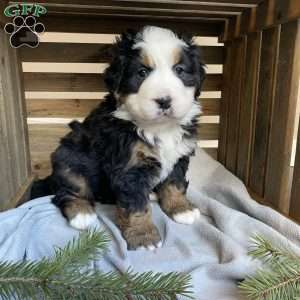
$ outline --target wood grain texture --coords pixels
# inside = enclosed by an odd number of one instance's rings
[[[42,43],[36,48],[20,47],[20,57],[23,62],[50,62],[73,63],[106,63],[111,60],[111,56],[112,44],[93,44],[71,43]],[[201,46],[201,53],[202,59],[205,64],[222,64],[224,59],[223,56],[223,47],[205,46]]]
[[[20,61],[18,60],[17,51],[10,46],[7,35],[0,28],[0,141],[1,145],[0,150],[0,191],[0,207],[4,208],[8,205],[20,187],[28,177],[30,173],[30,161],[28,148],[27,129],[25,122],[26,118],[26,114],[24,106],[24,94],[22,86]]]
[[[234,53],[233,49],[232,42],[226,42],[225,45],[225,53],[226,53],[223,71],[223,85],[222,100],[220,108],[220,123],[219,140],[219,144],[218,159],[221,163],[225,164],[226,157],[227,143],[228,124],[229,114],[229,105],[231,88],[232,76],[232,64],[234,57]]]
[[[8,1],[6,0],[2,0],[0,3],[0,28],[3,28],[8,21],[10,19],[6,17],[3,12],[5,8],[8,4]]]
[[[242,78],[244,70],[246,50],[246,37],[236,40],[232,44],[233,57],[232,64],[232,81],[228,83],[231,89],[230,93],[229,104],[229,114],[227,134],[226,151],[226,161],[225,165],[228,169],[234,173],[236,172],[237,162],[238,141],[239,135],[240,108],[241,98]]]
[[[255,116],[257,95],[259,68],[260,60],[261,38],[261,33],[254,33],[247,36],[247,45],[245,67],[242,79],[241,104],[240,116],[237,161],[237,176],[247,184],[249,179],[250,163],[251,152],[253,141],[253,129],[255,120]]]
[[[56,14],[56,13],[68,15],[85,15],[89,14],[90,16],[101,15],[107,15],[128,14],[132,15],[136,14],[139,15],[168,16],[194,17],[199,16],[228,16],[240,14],[243,10],[243,8],[237,7],[211,5],[202,3],[203,4],[197,6],[193,5],[192,7],[187,4],[183,5],[175,2],[165,3],[146,2],[141,5],[138,3],[131,1],[115,1],[103,0],[92,6],[82,2],[77,4],[73,3],[71,5],[65,4],[49,3],[49,1],[42,3],[46,6],[48,15]]]
[[[186,32],[193,35],[212,36],[219,36],[223,29],[223,21],[206,22],[203,20],[189,22],[185,22],[176,20],[169,20],[166,18],[162,20],[148,19],[144,17],[141,19],[134,19],[115,17],[91,17],[53,16],[47,16],[41,17],[41,20],[45,26],[47,31],[52,32],[65,32],[88,33],[108,33],[113,34],[120,33],[129,28],[138,30],[147,25],[151,25],[170,28],[171,29],[180,32]]]
[[[264,0],[215,0],[195,1],[197,0],[192,1],[178,0],[174,1],[170,0],[169,1],[151,0],[140,0],[122,1],[118,1],[104,0],[100,4],[104,5],[114,5],[112,4],[128,6],[134,5],[146,7],[158,6],[163,8],[167,5],[170,5],[170,7],[174,7],[179,6],[179,9],[183,5],[189,6],[195,9],[205,6],[209,3],[215,7],[237,7],[235,8],[244,7],[252,7],[258,4]],[[63,6],[72,5],[82,5],[83,1],[81,0],[47,0],[43,2],[43,5]],[[84,3],[87,6],[92,6],[99,5],[99,1],[97,0],[86,0]],[[27,2],[31,3],[31,0],[24,0],[23,2]],[[14,3],[17,1],[9,1]]]
[[[298,20],[281,25],[281,30],[277,74],[276,86],[272,119],[272,124],[270,132],[270,150],[268,156],[268,162],[266,174],[265,195],[266,201],[270,203],[281,211],[288,213],[289,209],[290,191],[289,177],[293,138],[296,108],[298,96],[300,73],[300,21]]]
[[[45,176],[49,175],[50,169],[50,154],[55,150],[58,145],[59,141],[69,130],[67,124],[29,124],[30,146],[31,153],[32,157],[32,165],[33,173],[41,178]],[[199,131],[199,135],[202,140],[216,140],[218,137],[218,130],[219,124],[201,124]]]
[[[28,117],[39,118],[47,117],[48,118],[83,118],[103,100],[100,99],[27,99],[27,111]],[[203,99],[203,97],[200,101],[202,107],[203,115],[219,115],[220,99]]]
[[[261,57],[257,103],[255,127],[254,140],[251,161],[250,179],[249,182],[250,187],[254,192],[263,197],[265,189],[265,179],[269,149],[269,136],[271,125],[273,105],[275,93],[275,86],[277,71],[279,42],[280,38],[280,27],[276,27],[270,29],[264,30],[262,36]]]
[[[102,92],[106,90],[102,74],[80,74],[58,73],[24,73],[24,77],[25,91],[41,91],[64,92]],[[218,91],[222,90],[222,75],[216,74],[209,74],[206,78],[203,85],[203,91]]]
[[[178,0],[174,1],[159,1],[151,0],[145,1],[129,0],[123,1],[113,0],[115,1],[107,0],[102,0],[101,2],[97,0],[87,0],[83,2],[82,0],[66,1],[51,0],[47,0],[42,3],[50,9],[52,8],[64,6],[65,7],[72,5],[72,7],[81,7],[84,12],[85,7],[90,9],[92,8],[96,9],[103,6],[112,7],[122,7],[126,8],[134,6],[135,7],[140,7],[146,9],[150,8],[167,9],[190,9],[203,11],[204,10],[213,11],[211,10],[220,11],[235,11],[240,12],[246,7],[252,7],[256,6],[260,2],[255,0],[247,1],[211,1],[182,1]],[[22,2],[30,2],[29,0],[25,0]]]
[[[233,27],[229,30],[228,39],[231,39],[237,37],[241,34],[245,34],[258,31],[269,28],[295,20],[300,17],[300,0],[265,0],[258,5],[256,9],[252,9],[252,14],[249,10],[245,10],[241,15],[241,23],[235,23]]]
[[[298,128],[297,148],[296,153],[295,166],[293,172],[292,187],[290,204],[290,208],[289,212],[290,216],[300,222],[300,128]]]

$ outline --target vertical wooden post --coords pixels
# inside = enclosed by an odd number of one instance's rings
[[[290,185],[291,168],[290,166],[293,138],[296,108],[300,76],[300,19],[292,22],[286,23],[281,26],[279,54],[277,72],[277,77],[272,120],[272,124],[270,132],[270,150],[268,154],[268,162],[266,175],[265,192],[265,200],[284,213],[289,213]]]
[[[239,141],[237,157],[237,175],[245,182],[246,186],[248,183],[250,167],[250,159],[252,146],[253,130],[255,120],[256,104],[257,97],[258,75],[260,60],[261,38],[261,32],[248,34],[245,67],[244,75],[242,79],[243,83],[242,85],[241,102],[239,133]]]
[[[227,135],[228,119],[229,115],[228,114],[231,88],[230,90],[231,85],[230,85],[232,74],[232,69],[231,71],[233,55],[232,44],[230,41],[225,44],[225,58],[223,72],[223,87],[221,104],[220,111],[220,120],[219,139],[218,156],[218,160],[225,165],[226,153]]]
[[[257,101],[256,118],[251,164],[249,183],[251,190],[261,197],[264,197],[265,179],[269,146],[269,135],[272,117],[273,105],[275,90],[275,85],[277,72],[278,52],[280,37],[280,27],[275,27],[263,31],[262,36],[261,59],[259,75],[259,81]]]
[[[242,81],[242,75],[244,71],[245,60],[246,50],[246,36],[240,38],[233,41],[232,48],[232,75],[231,80],[228,84],[230,85],[230,98],[228,102],[229,106],[228,110],[229,114],[228,126],[227,130],[226,157],[226,161],[225,166],[231,171],[235,173],[236,172],[237,158],[238,142],[239,122]]]
[[[291,197],[290,206],[290,216],[300,222],[300,129],[299,127],[298,129],[297,146],[295,163],[294,170],[292,185]],[[300,128],[300,123],[299,122],[299,126]]]
[[[24,94],[22,82],[21,64],[19,60],[17,51],[10,46],[8,37],[0,24],[0,145],[1,143],[0,152],[0,192],[0,210],[12,207],[17,203],[13,202],[20,200],[14,197],[19,193],[20,189],[24,189],[24,185],[30,184],[29,178],[31,173],[28,140]]]

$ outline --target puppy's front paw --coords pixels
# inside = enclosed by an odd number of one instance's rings
[[[80,230],[84,230],[89,228],[96,224],[97,218],[97,217],[96,213],[79,213],[71,219],[69,220],[69,224],[74,228]]]
[[[155,250],[153,249],[158,248],[162,246],[160,235],[156,227],[152,224],[147,224],[147,226],[135,227],[130,227],[126,229],[123,233],[124,238],[127,242],[128,250],[142,249]]]
[[[193,208],[185,210],[184,210],[177,212],[172,215],[173,220],[178,223],[185,224],[193,224],[196,220],[200,218],[200,210],[197,208]]]

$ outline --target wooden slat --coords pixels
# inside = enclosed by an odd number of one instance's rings
[[[51,174],[51,169],[52,171],[50,160],[50,152],[48,153],[38,154],[34,154],[32,162],[32,168],[35,175],[39,178],[44,178],[49,175]],[[217,159],[218,149],[216,148],[202,148],[205,152],[209,154],[212,158]]]
[[[220,104],[222,101],[222,99],[207,99],[201,98],[200,101],[202,109],[203,115],[219,115],[220,113]]]
[[[10,209],[12,209],[30,200],[30,192],[33,182],[34,184],[35,175],[31,174],[20,187],[17,191],[13,198],[11,199],[9,203],[6,203],[6,205],[1,207],[0,210],[0,211],[4,211]]]
[[[250,179],[249,183],[250,187],[254,192],[263,197],[264,195],[265,177],[269,145],[269,136],[271,121],[273,103],[275,91],[275,85],[277,69],[278,55],[278,49],[280,37],[280,27],[264,30],[262,36],[261,59],[259,77],[259,81],[257,103],[256,117],[255,132],[251,163]]]
[[[274,107],[272,119],[272,125],[270,133],[270,150],[268,156],[268,163],[266,175],[266,181],[265,196],[266,200],[281,211],[288,213],[289,209],[290,190],[289,179],[292,148],[296,108],[298,97],[300,74],[300,20],[281,25],[280,43],[277,73],[276,89],[274,101]]]
[[[34,173],[41,177],[47,176],[50,171],[50,154],[55,150],[58,145],[59,141],[69,130],[66,124],[29,124],[30,143],[30,147],[32,156],[32,168]],[[202,140],[216,140],[218,137],[218,124],[201,124],[199,130],[199,135]]]
[[[68,1],[56,0],[47,0],[43,2],[43,6],[50,7],[67,7],[71,5],[73,7],[81,7],[83,11],[86,8],[96,8],[100,6],[114,6],[131,7],[133,6],[147,8],[151,8],[155,7],[163,9],[166,8],[175,8],[180,9],[188,7],[188,8],[192,8],[195,10],[213,10],[232,9],[237,11],[241,11],[245,7],[252,7],[256,5],[263,0],[237,1],[229,1],[223,0],[219,1],[215,0],[203,1],[185,1],[175,0],[177,1],[166,0],[162,1],[154,0],[143,1],[139,0],[112,0],[101,0],[103,1],[95,0],[85,0],[84,2],[81,0]],[[24,3],[28,2],[31,3],[31,0],[23,0]],[[16,1],[9,1],[13,3]]]
[[[42,43],[36,48],[20,47],[20,57],[23,62],[53,62],[76,63],[103,63],[107,62],[111,59],[110,50],[112,46],[109,44],[93,44],[71,43]],[[223,47],[205,46],[201,46],[201,52],[202,60],[207,64],[223,64]]]
[[[300,0],[266,0],[262,1],[260,5],[258,5],[256,9],[253,9],[252,13],[248,10],[244,11],[241,16],[241,23],[235,23],[231,21],[232,25],[228,38],[231,39],[237,37],[242,34],[259,31],[300,18]]]
[[[29,128],[30,144],[32,152],[37,152],[47,150],[47,147],[54,144],[58,142],[59,138],[63,137],[69,130],[68,124],[28,124]],[[203,140],[218,140],[218,134],[219,124],[200,124],[199,129],[199,138]]]
[[[247,49],[246,54],[245,69],[242,81],[241,107],[240,114],[239,139],[237,162],[237,175],[248,185],[248,181],[250,168],[250,161],[253,132],[254,120],[256,108],[258,78],[260,59],[261,37],[261,33],[254,33],[247,36]]]
[[[93,16],[113,16],[121,14],[128,16],[135,16],[139,17],[141,15],[151,16],[158,17],[176,17],[191,18],[204,17],[208,18],[221,17],[229,17],[238,15],[242,12],[227,8],[221,10],[211,6],[204,6],[202,10],[196,10],[184,8],[180,9],[175,8],[150,8],[138,7],[130,6],[132,7],[114,6],[98,6],[94,8],[84,8],[83,10],[81,6],[76,7],[72,6],[73,7],[49,7],[48,14],[53,15],[58,14],[71,15],[82,16],[86,15]]]
[[[102,74],[80,74],[58,73],[24,73],[25,91],[41,91],[64,92],[102,92],[106,90]],[[209,74],[205,80],[203,86],[203,91],[220,91],[222,88],[222,76],[218,74]]]
[[[98,99],[27,99],[27,109],[28,117],[43,118],[41,117],[64,118],[83,118],[102,101]],[[201,99],[200,103],[202,107],[203,115],[219,115],[219,106],[221,100],[217,99]]]
[[[234,41],[232,45],[233,52],[232,69],[232,80],[230,84],[231,88],[230,94],[229,109],[229,116],[227,133],[226,154],[226,167],[231,171],[235,173],[236,172],[238,144],[238,137],[239,129],[241,93],[242,81],[242,75],[244,71],[245,58],[246,50],[246,38],[245,37]]]
[[[218,36],[222,33],[223,27],[223,22],[213,22],[215,23],[201,21],[199,22],[190,22],[174,21],[166,19],[164,20],[150,20],[145,18],[137,20],[118,18],[109,18],[101,17],[103,18],[91,17],[77,17],[55,16],[46,16],[41,18],[41,20],[44,24],[48,32],[66,32],[89,33],[109,33],[111,34],[120,33],[129,28],[135,29],[139,29],[146,25],[152,25],[169,28],[181,32],[187,32],[194,35],[211,36]]]
[[[215,7],[230,7],[234,8],[245,7],[254,7],[264,0],[204,0],[206,1],[179,0],[173,1],[175,0],[127,0],[113,1],[108,0],[104,1],[101,1],[100,4],[104,5],[111,5],[115,4],[120,5],[136,5],[146,7],[156,5],[160,7],[164,7],[169,4],[171,7],[180,5],[179,8],[183,5],[194,7],[196,9],[201,9],[202,6],[207,6],[208,3]],[[83,4],[89,7],[99,5],[99,0],[87,0],[83,2],[82,0],[48,0],[43,2],[43,5],[63,6],[72,5],[81,5]],[[24,0],[23,2],[27,2],[31,3],[31,0]],[[9,1],[12,3],[18,3],[15,1]]]
[[[6,207],[15,195],[17,191],[30,174],[29,155],[28,147],[27,130],[25,123],[26,115],[24,105],[24,96],[21,79],[21,74],[20,61],[18,60],[17,51],[11,48],[8,37],[0,28],[0,141],[1,145],[0,150],[0,192],[0,208]]]
[[[232,76],[233,57],[234,53],[231,41],[225,44],[226,56],[223,71],[223,90],[222,101],[220,109],[220,123],[219,140],[219,144],[218,159],[221,163],[225,164],[226,157],[227,143],[228,122],[229,114],[229,105],[231,88]]]
[[[298,128],[298,132],[297,147],[296,153],[295,166],[293,172],[292,190],[291,195],[290,207],[290,211],[289,212],[291,217],[296,219],[299,223],[300,221],[300,128]]]
[[[0,2],[0,28],[3,28],[8,21],[9,19],[5,16],[3,12],[4,12],[5,7],[8,5],[8,1],[6,0],[4,0]]]
[[[61,118],[83,118],[102,101],[98,99],[27,99],[27,107],[28,117],[36,117],[40,118],[44,117]]]

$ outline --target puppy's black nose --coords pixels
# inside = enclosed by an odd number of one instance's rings
[[[170,108],[171,106],[171,98],[169,97],[164,97],[166,98],[161,98],[155,99],[155,103],[156,101],[157,103],[161,109],[166,110]]]

